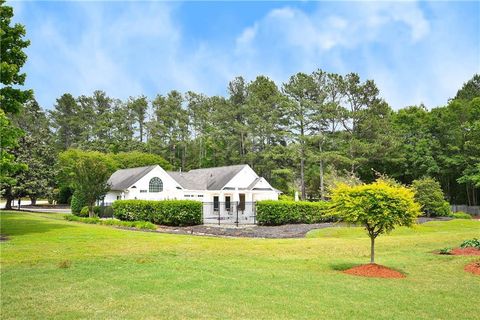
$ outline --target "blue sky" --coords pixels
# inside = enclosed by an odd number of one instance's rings
[[[26,85],[34,89],[37,99],[44,108],[51,109],[57,98],[66,91],[75,95],[90,94],[97,89],[105,90],[110,96],[121,98],[143,94],[151,98],[158,94],[164,94],[173,89],[201,92],[210,95],[226,95],[227,84],[234,76],[242,75],[249,81],[261,74],[269,76],[280,85],[296,72],[311,72],[318,68],[337,73],[358,72],[362,78],[375,80],[384,98],[395,109],[423,102],[429,108],[445,104],[474,73],[480,73],[480,2],[203,2],[106,2],[10,1],[15,11],[15,21],[25,24],[31,45],[27,50],[29,59],[24,69],[27,73]]]

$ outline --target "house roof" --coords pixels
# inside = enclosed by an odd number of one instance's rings
[[[236,175],[248,165],[233,165],[231,166],[227,166],[210,168],[196,169],[185,172],[167,172],[170,176],[180,184],[184,189],[199,190],[220,190]]]
[[[139,167],[127,169],[121,169],[114,172],[107,182],[111,190],[118,190],[123,191],[131,186],[148,173],[156,167],[156,164],[151,166]]]

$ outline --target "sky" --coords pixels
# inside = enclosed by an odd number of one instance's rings
[[[122,99],[143,94],[150,98],[174,90],[200,92],[209,95],[227,95],[228,82],[238,75],[250,81],[259,75],[267,75],[280,86],[297,72],[309,73],[320,68],[328,72],[344,74],[356,71],[363,80],[373,79],[379,88],[381,96],[395,109],[422,103],[429,108],[443,105],[456,94],[457,90],[476,73],[480,73],[480,1],[458,2],[373,2],[310,2],[223,2],[69,1],[8,1],[14,8],[14,21],[25,25],[31,44],[26,50],[29,58],[23,69],[27,74],[26,87],[32,88],[39,103],[46,109],[51,109],[62,94],[87,95],[98,89],[106,91],[109,96]]]

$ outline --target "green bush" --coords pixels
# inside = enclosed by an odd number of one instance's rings
[[[78,215],[78,216],[83,217],[88,217],[89,215],[89,210],[88,206],[84,206],[81,210],[79,214]]]
[[[445,201],[443,192],[439,183],[435,179],[431,178],[421,178],[423,179],[414,180],[412,184],[415,194],[415,201],[421,205],[421,209],[424,214],[429,217],[442,216],[449,216],[451,212],[449,203]]]
[[[81,213],[82,208],[84,208],[87,204],[85,200],[80,193],[76,191],[76,192],[73,193],[70,204],[71,210],[73,214],[80,215]]]
[[[111,219],[103,220],[96,217],[92,218],[84,217],[80,217],[73,215],[66,215],[65,218],[66,220],[71,221],[81,222],[91,224],[97,224],[113,226],[125,227],[130,228],[145,229],[154,230],[157,228],[156,225],[150,222],[142,221],[123,221],[115,219]]]
[[[308,224],[332,221],[337,220],[334,216],[328,212],[329,206],[328,202],[282,201],[267,200],[257,202],[256,207],[256,218],[259,225],[274,225],[293,224],[304,223]]]
[[[452,253],[452,248],[448,247],[444,248],[443,248],[439,250],[439,254],[444,255],[451,255]]]
[[[466,240],[459,246],[462,248],[464,248],[471,247],[480,249],[480,240],[476,238],[474,238],[470,240]]]
[[[456,219],[472,219],[472,216],[470,214],[463,212],[454,212],[456,213],[451,213],[450,216]]]
[[[138,200],[118,200],[113,203],[113,209],[115,217],[121,220],[132,221],[136,220],[152,222],[156,224],[174,226],[182,226],[197,225],[202,223],[202,203],[197,201],[187,200],[166,200],[160,201]]]

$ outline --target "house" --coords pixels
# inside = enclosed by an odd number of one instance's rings
[[[280,192],[271,186],[263,177],[259,177],[249,165],[237,165],[191,170],[187,172],[168,172],[157,165],[119,170],[112,174],[108,182],[110,189],[104,199],[105,204],[120,199],[132,199],[155,200],[182,199],[199,201],[203,202],[203,210],[204,222],[214,222],[214,220],[229,220],[237,222],[241,220],[253,222],[255,214],[254,202],[261,200],[277,200]]]

